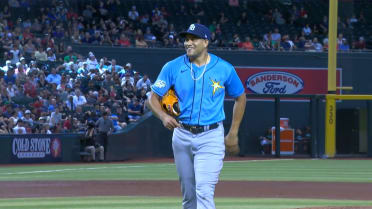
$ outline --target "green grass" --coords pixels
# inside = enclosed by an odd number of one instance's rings
[[[224,167],[221,173],[220,179],[226,181],[232,180],[253,181],[308,181],[331,182],[372,182],[372,160],[313,160],[309,159],[299,160],[284,160],[269,160],[247,161],[225,162]],[[113,163],[111,164],[92,164],[46,165],[36,166],[32,165],[28,166],[10,166],[0,167],[0,181],[18,181],[22,180],[26,181],[41,180],[176,180],[178,179],[174,163]]]
[[[0,209],[44,209],[48,208],[59,209],[130,209],[170,209],[181,208],[181,199],[173,197],[170,198],[166,197],[82,197],[78,198],[26,198],[4,199],[0,199]],[[217,208],[222,209],[283,209],[307,207],[326,206],[372,206],[372,201],[358,201],[336,200],[321,200],[299,199],[278,199],[260,198],[256,199],[240,198],[216,198],[216,204]]]

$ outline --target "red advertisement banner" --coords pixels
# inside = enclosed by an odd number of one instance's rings
[[[327,68],[317,68],[285,67],[260,67],[240,66],[236,66],[235,68],[244,86],[247,94],[327,94],[328,90],[328,72]],[[342,86],[342,69],[338,67],[337,71],[336,86]],[[341,93],[339,90],[337,93]]]

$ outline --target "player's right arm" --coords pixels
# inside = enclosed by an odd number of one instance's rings
[[[151,111],[152,109],[153,114],[161,120],[164,126],[170,130],[172,130],[177,127],[180,127],[180,125],[176,120],[176,119],[167,114],[162,108],[161,105],[161,98],[169,89],[172,85],[173,84],[173,80],[172,75],[175,75],[172,71],[172,63],[168,63],[164,65],[157,79],[153,85],[151,87],[152,91],[149,99],[148,100],[147,106],[148,106]]]

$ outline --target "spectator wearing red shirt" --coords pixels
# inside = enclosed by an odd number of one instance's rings
[[[123,47],[130,47],[131,45],[131,44],[127,36],[123,33],[120,35],[120,39],[118,41],[117,39],[117,44]]]
[[[240,44],[240,48],[246,50],[250,50],[250,51],[254,49],[253,43],[252,43],[250,38],[248,35],[246,38],[245,36],[245,41]]]
[[[354,49],[358,49],[362,50],[366,49],[366,43],[364,37],[360,36],[358,41],[354,41],[352,45],[353,50]]]

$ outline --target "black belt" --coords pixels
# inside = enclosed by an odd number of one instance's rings
[[[182,128],[194,134],[198,134],[203,132],[206,131],[216,129],[219,125],[219,123],[212,123],[214,124],[206,125],[195,125],[181,124]]]

